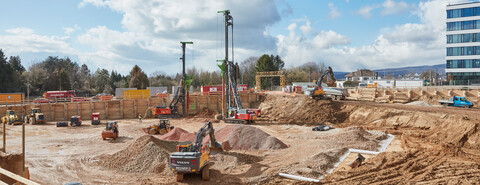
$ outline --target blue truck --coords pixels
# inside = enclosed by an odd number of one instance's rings
[[[455,97],[450,97],[449,100],[439,100],[439,102],[441,105],[448,106],[462,107],[467,108],[471,108],[473,107],[473,103],[469,101],[464,97],[458,96],[453,96]]]

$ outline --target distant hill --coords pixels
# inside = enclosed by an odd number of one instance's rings
[[[440,64],[436,65],[431,65],[417,66],[407,67],[395,68],[377,69],[372,71],[378,72],[382,77],[385,74],[393,74],[396,76],[400,75],[402,76],[409,73],[417,73],[421,74],[423,72],[427,70],[433,70],[442,75],[445,75],[445,72],[446,64]],[[345,79],[345,75],[351,72],[334,72],[334,75],[336,79]]]

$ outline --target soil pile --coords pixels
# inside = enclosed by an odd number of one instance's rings
[[[279,149],[288,148],[288,146],[277,138],[270,135],[266,133],[260,129],[255,127],[243,125],[228,125],[215,132],[215,136],[217,141],[221,143],[227,140],[232,150],[275,150]],[[208,137],[207,141],[208,143],[209,139]]]
[[[200,112],[193,116],[195,118],[214,118],[216,114],[216,112],[205,107],[200,111]]]
[[[280,171],[283,173],[292,174],[313,178],[319,178],[320,176],[327,175],[328,171],[334,167],[335,163],[339,162],[340,157],[344,155],[344,154],[348,152],[348,148],[344,148],[339,150],[331,150],[319,153],[307,159],[301,163],[292,165]]]
[[[262,118],[283,123],[294,124],[308,124],[321,123],[327,121],[333,123],[343,123],[348,117],[347,112],[342,111],[342,104],[338,102],[323,100],[315,100],[310,97],[303,95],[299,95],[295,97],[282,95],[267,95],[264,101],[260,104],[259,108],[262,112]]]
[[[406,105],[410,105],[425,106],[432,106],[430,104],[424,101],[412,101],[414,102],[406,103]]]
[[[189,141],[193,142],[195,140],[196,134],[197,133],[189,133],[189,132],[177,127],[175,128],[166,134],[161,136],[160,137],[161,140],[174,141],[181,141],[181,142],[185,141]]]
[[[126,148],[114,154],[101,156],[99,158],[98,164],[105,167],[117,169],[128,172],[141,172],[164,173],[172,173],[168,169],[168,161],[170,153],[175,151],[176,142],[163,141],[149,135],[146,135],[141,137],[136,140]]]
[[[260,129],[255,127],[243,125],[229,125],[215,131],[215,139],[220,143],[228,142],[230,149],[237,150],[273,150],[285,148],[288,148],[288,146],[277,138],[270,135],[266,133]],[[197,133],[190,133],[180,128],[177,128],[159,138],[163,140],[176,141],[194,141]],[[210,142],[210,138],[206,136],[203,141],[204,145]]]

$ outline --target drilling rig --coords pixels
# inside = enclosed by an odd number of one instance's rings
[[[238,90],[237,83],[237,79],[239,71],[238,63],[234,63],[233,40],[233,18],[230,14],[230,10],[226,10],[222,11],[218,11],[218,13],[223,13],[225,20],[225,60],[220,60],[225,69],[225,75],[224,73],[223,78],[224,83],[223,86],[225,94],[225,106],[222,102],[224,119],[226,123],[238,123],[243,124],[248,123],[252,123],[261,115],[260,110],[256,109],[244,109],[242,104]],[[232,41],[232,61],[229,60],[229,54],[228,56],[229,48],[229,28],[231,25]]]

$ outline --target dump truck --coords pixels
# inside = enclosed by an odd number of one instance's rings
[[[102,139],[105,140],[108,138],[113,138],[111,139],[116,140],[116,138],[118,138],[119,131],[118,130],[118,126],[116,121],[107,121],[106,127],[104,131],[102,131]]]
[[[465,97],[457,96],[452,96],[454,97],[450,97],[449,100],[440,100],[438,101],[441,105],[448,106],[462,107],[467,108],[472,108],[474,104],[466,99]]]
[[[46,123],[45,115],[42,113],[40,108],[31,108],[30,111],[31,112],[27,115],[26,115],[24,119],[26,123],[29,123],[33,125],[36,124],[42,124]]]
[[[24,123],[24,121],[20,119],[16,114],[15,116],[15,111],[13,110],[6,110],[6,114],[3,118],[2,116],[2,123],[12,125],[20,125]]]
[[[323,85],[323,90],[325,94],[325,97],[330,98],[333,100],[344,100],[348,95],[348,91],[347,89],[339,88],[324,86]]]
[[[171,125],[168,119],[161,119],[160,118],[159,123],[152,125],[146,128],[142,128],[142,129],[145,133],[154,135],[157,134],[163,135],[169,132],[174,129],[174,126],[171,126]]]
[[[183,177],[185,173],[200,173],[202,176],[202,180],[208,181],[210,178],[209,173],[209,169],[210,153],[211,149],[216,150],[221,150],[221,144],[217,143],[215,139],[213,124],[209,121],[199,130],[196,136],[194,143],[190,142],[185,142],[177,145],[177,152],[172,153],[169,159],[170,163],[170,168],[176,175],[176,179],[178,182],[183,181]],[[210,136],[210,143],[206,146],[203,145],[203,138],[208,135]]]

